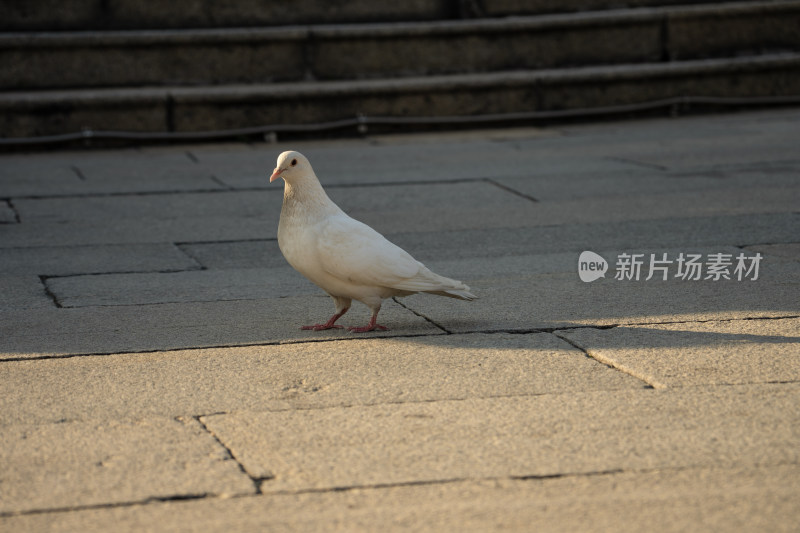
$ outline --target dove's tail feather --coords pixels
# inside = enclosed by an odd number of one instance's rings
[[[470,287],[462,282],[436,274],[425,268],[427,276],[436,282],[439,286],[430,290],[425,290],[422,292],[458,299],[469,301],[477,299],[475,295],[470,292]]]
[[[462,300],[471,301],[477,299],[477,297],[471,293],[465,290],[447,289],[448,290],[430,291],[423,291],[429,294],[444,296]]]
[[[470,287],[462,282],[439,275],[431,271],[419,262],[420,269],[416,276],[406,279],[399,283],[392,286],[395,289],[405,291],[409,294],[420,292],[469,301],[477,299],[475,295],[470,292]]]

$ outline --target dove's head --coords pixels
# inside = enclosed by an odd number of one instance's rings
[[[296,177],[306,176],[314,173],[307,158],[298,152],[294,151],[287,151],[280,154],[277,161],[277,165],[270,178],[270,183],[278,178],[282,178],[287,182],[291,182]]]

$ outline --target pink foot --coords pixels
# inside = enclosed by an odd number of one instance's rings
[[[300,330],[311,330],[318,331],[330,329],[340,329],[344,327],[340,325],[335,325],[336,320],[337,320],[349,310],[346,307],[342,312],[335,314],[324,324],[319,324],[306,326],[302,326]]]
[[[375,330],[388,330],[388,328],[384,326],[380,325],[376,323],[377,317],[377,310],[371,318],[367,326],[361,327],[349,327],[348,329],[350,332],[359,333],[367,332]]]

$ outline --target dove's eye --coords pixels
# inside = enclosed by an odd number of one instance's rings
[[[293,159],[291,162],[291,166],[295,166],[297,163],[297,159]]]

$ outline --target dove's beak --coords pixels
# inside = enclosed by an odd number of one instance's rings
[[[271,176],[269,181],[271,182],[280,177],[280,174],[286,169],[275,168]]]

